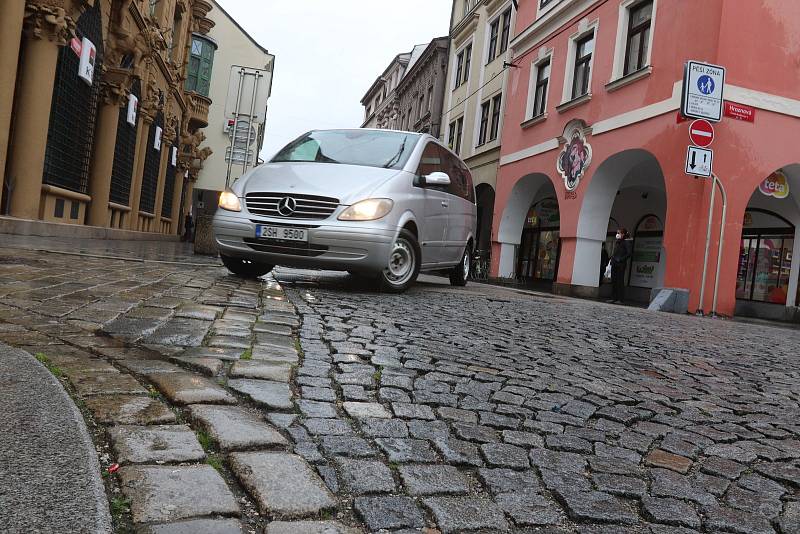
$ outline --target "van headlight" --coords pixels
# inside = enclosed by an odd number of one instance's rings
[[[241,204],[239,199],[233,191],[229,189],[227,189],[221,193],[219,199],[218,204],[220,208],[230,211],[237,212],[241,212]]]
[[[344,221],[370,221],[379,219],[387,215],[391,210],[393,206],[393,201],[389,199],[368,199],[356,203],[347,208],[337,219]]]

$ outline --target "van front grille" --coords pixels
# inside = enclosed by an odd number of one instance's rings
[[[339,205],[339,200],[335,198],[310,195],[301,195],[272,192],[252,192],[246,194],[246,205],[249,213],[265,216],[289,219],[303,219],[320,220],[325,219],[332,215]]]

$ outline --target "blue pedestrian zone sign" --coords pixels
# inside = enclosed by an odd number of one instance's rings
[[[722,119],[724,85],[725,81],[725,67],[694,61],[688,61],[685,66],[683,84],[681,111],[685,117],[704,119],[718,123]]]

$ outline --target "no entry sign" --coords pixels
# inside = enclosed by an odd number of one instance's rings
[[[714,139],[714,129],[711,123],[705,120],[696,120],[691,123],[689,130],[689,136],[692,143],[696,146],[704,148],[711,145]]]

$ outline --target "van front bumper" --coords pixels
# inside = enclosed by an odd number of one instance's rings
[[[214,217],[213,224],[215,240],[221,254],[268,264],[299,268],[336,270],[369,273],[378,273],[387,267],[391,248],[398,232],[398,228],[378,226],[375,221],[362,223],[344,222],[335,220],[313,221],[294,221],[249,218],[247,214],[229,212],[219,209]],[[256,225],[286,226],[305,229],[308,234],[308,243],[256,238]]]

